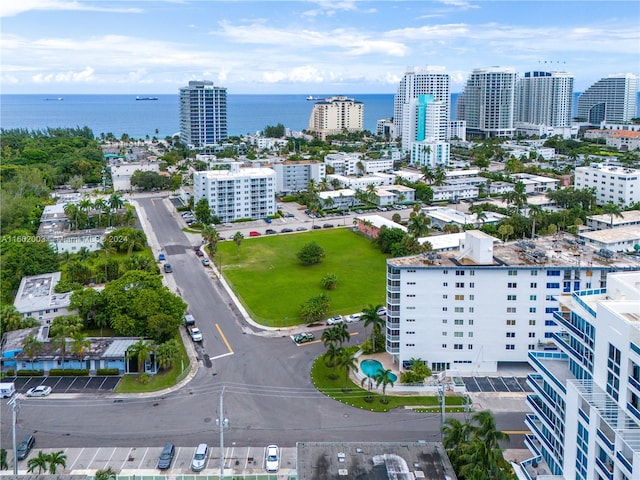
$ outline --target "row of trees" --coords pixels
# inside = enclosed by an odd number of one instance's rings
[[[112,193],[108,199],[98,198],[93,201],[87,197],[84,198],[77,203],[69,203],[65,204],[64,209],[65,214],[69,220],[72,230],[76,230],[124,225],[131,226],[135,223],[135,212],[132,206],[125,203],[120,193]]]

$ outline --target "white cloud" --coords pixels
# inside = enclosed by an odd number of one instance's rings
[[[59,0],[3,0],[0,4],[0,18],[5,17],[10,17],[31,11],[39,10],[76,11],[112,12],[125,13],[141,13],[144,11],[139,8],[123,8],[112,6],[105,6],[101,3],[71,1]]]
[[[33,83],[81,83],[96,80],[93,76],[94,72],[94,69],[90,67],[86,67],[83,71],[70,71],[47,74],[37,74],[32,77]]]

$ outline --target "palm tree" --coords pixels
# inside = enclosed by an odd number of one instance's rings
[[[3,305],[0,309],[0,327],[2,332],[6,332],[20,329],[22,321],[22,316],[12,304]]]
[[[435,174],[428,164],[422,167],[421,170],[422,175],[422,179],[430,184],[432,184],[435,178]]]
[[[423,213],[419,214],[409,218],[408,231],[416,238],[421,238],[427,235],[429,231],[429,225],[432,220]]]
[[[471,434],[473,430],[472,426],[466,422],[462,422],[452,417],[447,417],[444,421],[441,429],[443,434],[442,442],[447,452],[456,471],[459,467],[459,462],[462,454],[463,454],[465,445],[469,442]]]
[[[68,203],[64,205],[63,209],[66,216],[70,221],[70,228],[73,230],[79,230],[79,216],[80,210],[77,205],[72,203]]]
[[[128,352],[131,356],[136,357],[137,361],[138,373],[142,374],[144,369],[144,365],[147,360],[149,360],[151,354],[153,350],[153,345],[151,341],[146,341],[142,338],[140,338],[139,341],[129,347]]]
[[[91,343],[83,333],[79,331],[77,331],[71,335],[72,340],[70,348],[71,353],[77,357],[80,362],[85,354],[87,350],[91,347]]]
[[[53,475],[57,474],[57,466],[59,465],[65,468],[66,466],[66,456],[63,450],[58,451],[50,453],[47,457],[48,457],[49,467],[49,473]]]
[[[22,344],[22,350],[25,355],[30,359],[32,370],[33,368],[33,361],[36,356],[42,351],[43,345],[35,336],[33,333],[30,333],[24,340]]]
[[[102,198],[98,198],[93,202],[93,206],[98,212],[98,227],[102,227],[101,218],[106,209],[108,212],[108,206],[107,202],[103,199]]]
[[[437,186],[442,186],[446,180],[446,171],[443,165],[437,165],[434,175],[433,185]]]
[[[209,247],[210,247],[211,255],[215,255],[217,249],[217,245],[220,239],[219,232],[212,226],[207,224],[203,226],[202,232],[202,236],[204,241],[208,243]]]
[[[356,372],[358,371],[358,361],[356,356],[347,349],[343,349],[342,353],[338,360],[338,363],[340,367],[344,368],[345,372],[345,388],[347,387],[349,374],[351,371]]]
[[[324,330],[322,334],[321,339],[325,347],[327,347],[330,345],[335,345],[340,342],[340,333],[335,327],[331,327]]]
[[[528,209],[528,215],[532,222],[532,229],[531,238],[534,239],[535,237],[535,232],[537,219],[543,216],[544,211],[541,206],[535,205],[530,205]]]
[[[375,343],[376,337],[380,332],[385,322],[376,312],[383,306],[381,305],[371,306],[371,305],[367,308],[363,308],[362,315],[361,319],[364,323],[365,330],[369,325],[372,325],[371,341],[372,345],[372,352],[375,353],[376,352]]]
[[[170,340],[166,342],[159,345],[157,349],[155,354],[158,364],[159,368],[163,370],[167,370],[171,369],[180,356],[180,349],[178,344],[176,340]]]
[[[239,231],[234,234],[233,239],[237,247],[237,258],[239,261],[240,257],[240,247],[242,242],[244,238],[244,235]]]
[[[67,348],[67,338],[73,335],[82,328],[82,319],[77,315],[64,315],[66,316],[61,316],[54,319],[51,326],[50,333],[54,347],[60,350],[60,356],[61,354],[63,369],[65,363],[65,359]]]
[[[333,343],[329,343],[327,349],[323,355],[325,359],[327,366],[332,366],[334,371],[335,376],[335,371],[337,366],[338,360],[342,354],[343,348],[337,346]]]
[[[610,228],[613,228],[613,217],[615,216],[619,218],[623,218],[622,210],[620,206],[611,202],[607,202],[602,208],[604,213],[610,215]]]
[[[49,455],[42,451],[39,451],[37,455],[28,460],[27,464],[28,468],[27,472],[32,473],[37,469],[39,475],[44,471],[46,472],[49,460]]]
[[[108,242],[103,242],[98,244],[98,247],[103,251],[104,255],[104,279],[105,283],[109,281],[108,274],[108,259],[109,255],[117,252],[116,247],[112,243]]]
[[[84,213],[88,220],[89,216],[88,214],[94,204],[93,203],[90,199],[85,197],[81,200],[78,204],[79,209]]]
[[[98,470],[95,473],[94,480],[116,480],[117,476],[115,472],[111,467],[106,468],[108,469]]]
[[[110,212],[116,212],[117,214],[117,210],[121,208],[124,204],[124,202],[120,194],[116,193],[113,193],[109,198],[107,202],[109,206],[110,210]]]
[[[383,397],[382,399],[382,403],[386,403],[386,389],[388,385],[391,385],[393,388],[394,382],[391,378],[392,372],[390,369],[381,369],[374,375],[373,379],[376,383],[376,388],[382,384],[382,393]]]

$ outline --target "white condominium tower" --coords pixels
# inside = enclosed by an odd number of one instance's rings
[[[578,97],[577,116],[594,125],[599,125],[602,121],[613,122],[626,122],[637,116],[638,76],[628,73],[611,75],[596,82],[586,90]]]
[[[527,403],[533,412],[526,417],[525,424],[533,432],[525,437],[525,444],[535,456],[518,464],[518,478],[532,478],[533,468],[551,475],[547,478],[570,480],[630,480],[640,478],[640,274],[636,272],[609,273],[606,288],[587,288],[558,296],[558,309],[553,316],[563,332],[552,336],[556,351],[530,352],[529,363],[536,371],[526,379],[534,392],[527,397]]]
[[[444,113],[448,121],[450,117],[450,78],[448,74],[442,73],[428,67],[408,67],[401,81],[394,99],[394,117],[393,121],[395,130],[394,135],[397,137],[404,138],[407,125],[405,118],[405,113],[408,106],[412,100],[417,99],[419,95],[432,95],[435,101],[443,102],[444,106]],[[408,150],[411,146],[403,144],[403,149]]]
[[[344,131],[351,132],[358,132],[363,130],[364,110],[364,103],[343,96],[334,96],[317,102],[314,104],[312,112],[310,116],[308,129],[324,141],[327,135],[334,135],[343,133]]]
[[[475,68],[467,80],[466,86],[457,103],[457,119],[466,121],[468,137],[475,138],[510,137],[515,133],[514,124],[515,87],[517,74],[514,69],[502,67]]]
[[[552,127],[565,127],[571,125],[574,75],[564,72],[553,72],[533,71],[524,73],[524,77],[518,79],[516,87],[516,108],[515,121],[519,122]]]
[[[211,81],[190,81],[189,85],[180,89],[180,140],[191,148],[198,148],[217,144],[227,139],[227,92],[225,87],[215,87]]]

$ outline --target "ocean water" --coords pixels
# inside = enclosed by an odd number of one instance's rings
[[[51,95],[0,95],[0,128],[7,129],[21,128],[31,130],[64,127],[89,127],[95,135],[112,133],[118,138],[125,133],[134,138],[165,138],[179,132],[179,95],[154,95],[159,100],[137,101],[135,95]],[[237,95],[229,94],[227,100],[228,134],[234,136],[263,130],[266,126],[281,123],[288,128],[299,131],[307,128],[310,114],[314,103],[302,95]],[[364,128],[375,132],[377,119],[393,117],[393,94],[365,94],[348,96],[364,103]],[[322,97],[330,95],[313,95]]]

